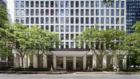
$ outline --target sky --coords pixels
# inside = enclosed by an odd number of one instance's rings
[[[9,9],[9,13],[11,14],[12,22],[14,22],[14,0],[7,0],[7,9]]]

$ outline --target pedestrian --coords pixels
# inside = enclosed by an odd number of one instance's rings
[[[119,72],[119,66],[117,66],[117,72]]]
[[[90,71],[90,67],[88,65],[87,71]]]
[[[53,71],[53,68],[51,64],[51,69],[49,70]]]
[[[117,67],[115,65],[114,68],[114,72],[116,72]]]

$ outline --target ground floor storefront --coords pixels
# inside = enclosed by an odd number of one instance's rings
[[[48,51],[45,53],[40,53],[39,57],[37,54],[36,54],[28,56],[25,56],[23,60],[23,67],[25,68],[29,68],[31,62],[32,64],[33,62],[33,67],[36,68],[40,67],[41,68],[51,68],[51,64],[53,68],[53,69],[57,69],[70,70],[86,70],[88,66],[89,67],[93,69],[94,68],[101,68],[99,67],[105,68],[109,68],[109,65],[112,64],[114,65],[112,66],[119,66],[123,68],[126,68],[127,64],[127,59],[125,56],[123,60],[119,60],[117,54],[114,58],[111,54],[104,55],[100,60],[101,60],[103,61],[99,61],[100,56],[95,55],[93,51]],[[21,58],[20,54],[18,54],[16,50],[13,51],[14,55],[14,67],[17,68],[20,66],[22,66]]]

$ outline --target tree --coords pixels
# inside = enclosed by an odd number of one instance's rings
[[[114,55],[117,53],[116,50],[119,50],[119,44],[115,44],[115,43],[120,41],[120,40],[124,38],[125,33],[124,31],[116,30],[111,28],[106,30],[100,30],[99,32],[98,28],[99,30],[99,26],[95,25],[95,28],[87,29],[86,30],[81,33],[83,34],[81,34],[74,39],[76,43],[77,42],[78,42],[80,43],[76,46],[81,47],[83,46],[83,42],[84,43],[88,46],[89,46],[90,49],[94,51],[94,53],[97,57],[98,60],[100,64],[101,69],[103,65],[102,63],[103,57],[103,56],[109,53],[109,51]],[[93,42],[96,42],[96,46],[95,48]],[[103,48],[103,47],[105,43],[105,48]],[[97,49],[98,51],[98,52],[96,51]],[[115,40],[117,41],[114,41]]]

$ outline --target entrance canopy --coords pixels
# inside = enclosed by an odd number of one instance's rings
[[[70,57],[76,56],[77,57],[81,57],[88,53],[89,51],[90,53],[90,49],[50,49],[51,52],[55,55],[59,57],[65,56]]]

